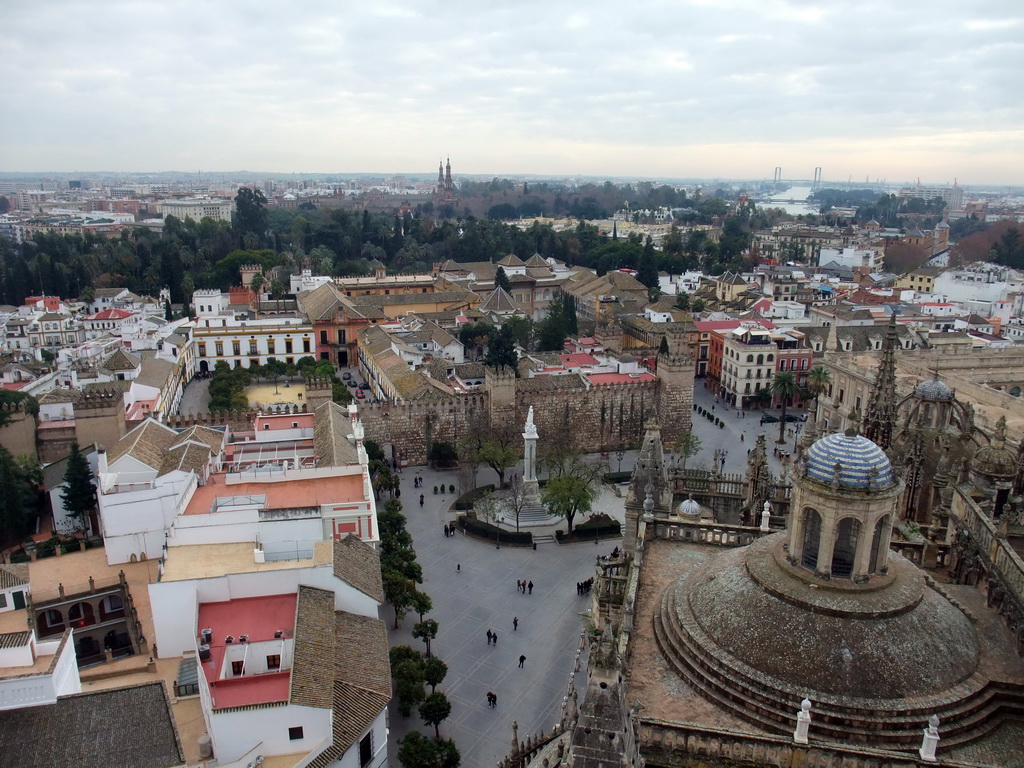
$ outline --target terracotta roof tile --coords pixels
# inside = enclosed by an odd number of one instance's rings
[[[74,766],[78,768],[166,768],[183,765],[185,760],[163,682],[157,681],[138,685],[61,697],[55,704],[0,711],[0,754],[5,765],[16,765],[20,768],[49,768],[53,766]]]
[[[297,601],[294,652],[290,682],[289,703],[298,705],[322,708],[332,707],[332,690],[334,671],[325,661],[335,655],[335,626],[334,593],[328,590],[299,585]]]
[[[333,547],[334,575],[338,578],[380,603],[384,603],[384,597],[380,569],[379,553],[369,544],[354,536],[350,535],[340,540],[336,540]]]

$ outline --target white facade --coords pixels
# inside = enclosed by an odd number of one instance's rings
[[[831,262],[835,262],[848,268],[867,267],[873,270],[881,267],[881,257],[877,250],[869,249],[861,249],[849,247],[842,248],[821,248],[819,254],[819,265],[825,265]]]
[[[195,346],[195,364],[198,371],[213,371],[216,363],[222,361],[233,367],[250,367],[253,363],[264,365],[271,358],[287,363],[295,363],[302,357],[315,355],[316,345],[313,326],[298,318],[275,318],[266,320],[226,321],[218,324],[212,319],[199,321],[191,336]]]
[[[7,677],[0,676],[0,711],[56,703],[56,698],[82,692],[71,631],[67,630],[62,637],[51,641],[37,642],[33,632],[29,632],[29,641],[24,645],[13,648],[0,649],[0,668],[15,669],[22,667],[32,667],[38,657],[57,656],[52,671]]]
[[[201,199],[162,201],[156,205],[157,212],[164,216],[173,216],[183,221],[186,217],[198,222],[205,218],[230,222],[234,208],[234,203],[229,200],[216,200],[208,199]]]

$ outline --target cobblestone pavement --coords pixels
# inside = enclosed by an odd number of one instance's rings
[[[780,473],[783,462],[772,453],[777,444],[780,451],[795,454],[796,444],[802,435],[803,424],[788,424],[786,431],[787,442],[781,446],[776,443],[779,433],[779,423],[760,424],[762,411],[753,410],[744,412],[747,416],[737,416],[737,409],[716,402],[714,397],[703,385],[704,380],[696,380],[694,390],[694,403],[710,411],[714,407],[714,415],[722,419],[724,426],[720,428],[698,412],[693,412],[693,432],[701,439],[702,447],[698,455],[687,460],[687,467],[710,469],[715,448],[726,451],[724,470],[728,473],[744,473],[746,469],[748,451],[754,447],[758,434],[766,435],[769,465],[776,476]],[[788,409],[788,413],[802,417],[807,411],[800,409]],[[776,409],[764,412],[779,417],[781,412]]]
[[[518,721],[520,740],[543,729],[549,731],[558,720],[583,625],[580,614],[589,609],[589,598],[576,595],[575,584],[593,575],[596,555],[609,553],[622,539],[575,545],[540,544],[537,550],[491,545],[458,535],[446,539],[442,526],[456,516],[449,509],[455,494],[433,495],[434,484],[457,484],[455,473],[408,467],[402,474],[402,502],[424,577],[422,588],[433,600],[431,615],[441,626],[431,650],[449,665],[447,677],[440,687],[452,703],[452,714],[441,726],[441,736],[454,739],[462,755],[462,766],[493,766],[510,750],[513,721]],[[401,718],[393,704],[390,711],[390,763],[397,767],[398,740],[412,729],[433,734],[416,715]],[[389,626],[390,644],[423,648],[422,642],[410,637],[417,616],[411,613],[395,631],[393,611],[386,605],[381,614]],[[624,513],[621,499],[607,489],[595,507],[621,519]],[[522,595],[515,586],[519,578],[534,581],[533,594]],[[424,478],[424,507],[419,506],[420,489],[413,489],[413,478],[418,474]],[[498,695],[497,707],[491,710],[485,701],[488,690]],[[497,632],[497,645],[487,644],[486,630]],[[493,475],[481,471],[479,484],[494,482]],[[518,668],[519,654],[527,656],[523,670]],[[518,630],[513,630],[513,617],[519,617]]]
[[[209,405],[210,399],[209,390],[210,380],[193,379],[185,388],[179,405],[178,414],[185,416],[192,414],[205,414],[209,412]]]

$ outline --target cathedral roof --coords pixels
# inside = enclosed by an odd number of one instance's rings
[[[889,459],[878,445],[861,435],[839,433],[822,437],[810,446],[806,454],[807,477],[825,485],[832,485],[838,473],[839,487],[861,490],[872,490],[890,486],[895,480]]]

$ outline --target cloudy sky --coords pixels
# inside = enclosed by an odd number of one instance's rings
[[[393,0],[138,2],[8,2],[0,17],[0,171],[117,171],[428,172],[450,153],[455,173],[770,178],[778,165],[786,178],[809,178],[820,165],[827,180],[871,180],[1024,184],[1024,0],[672,0],[665,2],[522,0]]]

